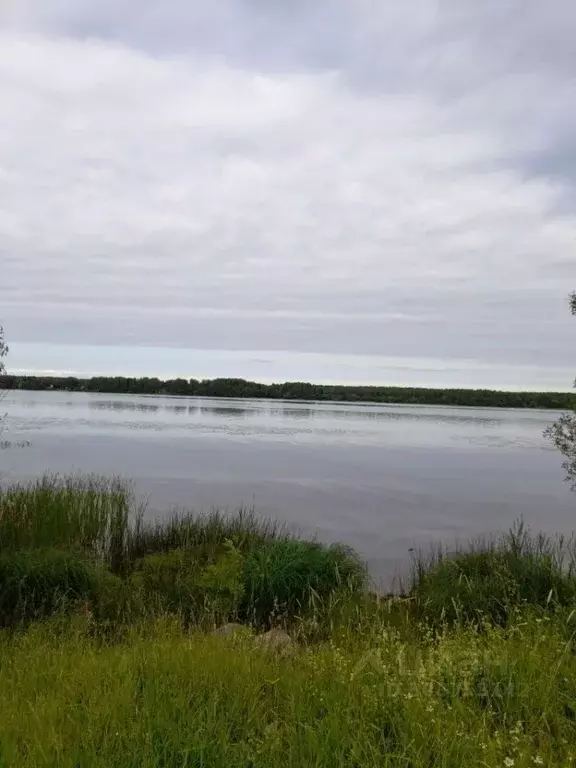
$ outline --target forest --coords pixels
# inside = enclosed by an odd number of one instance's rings
[[[157,378],[104,377],[100,376],[89,378],[40,376],[1,375],[0,380],[0,389],[15,390],[90,392],[117,394],[274,399],[281,400],[330,401],[377,403],[516,408],[533,408],[563,410],[576,408],[576,395],[571,392],[515,392],[480,389],[444,389],[389,386],[360,386],[315,384],[303,382],[292,382],[265,384],[237,378],[221,378],[200,380],[179,378],[164,380]]]

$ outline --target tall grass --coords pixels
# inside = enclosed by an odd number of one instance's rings
[[[477,624],[487,621],[504,625],[517,607],[528,606],[551,610],[557,607],[576,605],[576,554],[575,541],[561,536],[550,537],[542,533],[534,535],[520,521],[509,531],[497,537],[478,539],[470,543],[466,549],[459,549],[447,556],[440,548],[427,556],[420,554],[414,559],[411,595],[417,615],[433,623],[473,622]]]
[[[126,556],[131,519],[135,510],[131,489],[125,482],[117,478],[108,479],[96,476],[64,477],[47,475],[31,484],[18,484],[0,488],[0,551],[29,549],[41,547],[50,547],[66,549],[78,549],[89,553],[114,569],[120,569]]]
[[[289,537],[281,523],[257,517],[253,511],[242,508],[235,514],[226,514],[216,511],[205,514],[196,514],[186,510],[176,511],[161,520],[145,521],[142,507],[137,504],[131,485],[122,479],[97,476],[71,476],[46,475],[32,483],[0,486],[0,551],[39,548],[75,549],[88,553],[118,572],[128,572],[139,559],[148,555],[183,548],[194,551],[206,561],[214,557],[227,540],[243,551],[249,551],[272,539]]]
[[[366,636],[356,633],[350,642],[297,647],[284,657],[257,649],[249,630],[230,639],[182,632],[178,626],[165,621],[139,629],[122,643],[103,644],[87,632],[84,622],[44,624],[10,638],[0,638],[0,763],[6,766],[76,768],[180,768],[184,767],[261,768],[316,766],[320,768],[404,768],[514,766],[571,766],[576,742],[576,657],[565,637],[575,630],[573,624],[522,618],[507,629],[493,629],[483,634],[461,627],[437,636],[406,640],[381,622]]]
[[[123,589],[115,589],[119,603],[116,610],[105,610],[118,618],[124,610],[128,621],[137,616],[171,612],[179,614],[186,623],[195,625],[239,619],[264,625],[276,620],[290,621],[308,610],[313,598],[323,602],[338,590],[360,591],[365,584],[366,572],[352,551],[293,539],[281,525],[258,517],[244,508],[236,514],[175,512],[165,520],[146,521],[136,504],[130,488],[120,480],[94,477],[61,478],[50,475],[33,484],[8,487],[0,491],[0,554],[13,553],[4,572],[0,569],[0,587],[19,597],[1,621],[12,623],[16,614],[25,621],[50,612],[48,606],[78,601],[84,594],[70,587],[67,569],[74,555],[78,574],[99,565],[122,579]],[[92,589],[87,589],[94,611],[102,602]],[[57,558],[67,565],[55,573],[52,566]],[[38,573],[38,563],[44,562],[47,571],[43,580]],[[105,582],[108,592],[111,581]]]
[[[272,617],[302,615],[315,608],[315,601],[321,602],[338,591],[354,594],[362,590],[366,583],[367,576],[365,567],[354,552],[348,548],[340,546],[323,547],[317,543],[286,539],[267,541],[248,553],[244,568],[245,589],[242,602],[242,613],[244,617],[258,624],[264,623]]]
[[[122,608],[123,591],[121,581],[107,570],[66,551],[37,549],[32,551],[12,552],[0,552],[0,626],[10,627],[84,608],[90,609],[99,620],[117,618]]]
[[[234,514],[225,514],[215,510],[208,513],[194,514],[186,510],[174,511],[164,519],[148,522],[141,515],[135,516],[135,523],[128,536],[128,561],[133,562],[147,555],[171,551],[175,549],[184,549],[197,552],[199,556],[205,559],[211,559],[219,552],[226,541],[231,541],[240,551],[247,552],[259,548],[263,543],[273,540],[290,538],[287,530],[281,523],[258,517],[252,510],[241,508]]]

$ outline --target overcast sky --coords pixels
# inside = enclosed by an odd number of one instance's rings
[[[125,360],[125,373],[228,375],[458,385],[570,387],[576,367],[576,324],[569,314],[565,296],[576,286],[576,2],[572,0],[409,0],[216,0],[0,0],[0,318],[12,347],[12,369],[117,372]],[[158,347],[174,348],[160,366]],[[232,350],[235,354],[204,353],[186,350]]]

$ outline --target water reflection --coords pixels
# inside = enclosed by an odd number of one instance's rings
[[[368,406],[342,407],[328,407],[321,403],[314,407],[305,407],[297,405],[278,405],[268,401],[247,401],[251,404],[245,407],[235,404],[204,402],[200,399],[194,404],[154,403],[135,400],[91,400],[87,406],[92,410],[101,411],[153,413],[172,413],[178,415],[199,413],[223,418],[264,416],[285,419],[304,420],[308,419],[350,421],[382,421],[441,422],[449,424],[484,426],[500,426],[505,419],[492,414],[486,415],[480,410],[461,411],[439,410],[424,407],[413,410],[402,406],[392,406],[376,404]],[[61,403],[66,409],[86,405],[71,400]],[[523,418],[523,423],[541,424],[540,420]],[[36,407],[37,403],[26,403],[26,407]]]
[[[93,401],[91,400],[88,405],[91,410],[104,411],[112,411],[119,412],[123,411],[157,413],[164,408],[158,404],[126,400],[113,400]]]
[[[316,404],[265,400],[218,400],[206,398],[172,398],[122,395],[110,396],[85,394],[19,393],[13,398],[17,409],[7,400],[13,422],[33,420],[37,427],[47,428],[55,424],[66,424],[72,429],[72,422],[85,428],[100,429],[113,424],[131,429],[160,428],[198,433],[203,432],[228,432],[234,435],[326,436],[340,434],[368,436],[370,440],[387,439],[386,435],[396,433],[406,425],[405,439],[414,439],[419,427],[432,437],[439,429],[449,440],[462,439],[472,443],[474,439],[484,440],[483,436],[504,434],[505,441],[522,437],[540,445],[543,429],[556,417],[553,412],[520,411],[400,405],[335,403],[321,402]],[[25,417],[32,409],[34,417]],[[29,423],[21,427],[28,431]]]
[[[376,404],[372,406],[358,406],[353,409],[347,408],[328,408],[322,405],[313,409],[278,407],[270,407],[269,414],[280,417],[297,418],[331,419],[347,421],[352,420],[377,421],[428,421],[467,425],[472,424],[482,426],[498,426],[503,423],[503,419],[491,415],[486,417],[477,411],[469,413],[456,413],[432,411],[427,413],[424,409],[413,411],[400,407],[396,410],[388,410],[396,407]]]
[[[253,416],[262,413],[266,413],[266,409],[258,408],[248,408],[235,405],[204,404],[170,403],[155,403],[126,400],[98,400],[88,402],[88,409],[98,411],[156,413],[162,413],[180,415],[188,415],[200,413],[205,415],[207,414],[226,418],[231,417]],[[72,404],[64,403],[65,408],[70,408]],[[80,403],[85,407],[87,403]]]
[[[270,408],[269,413],[274,416],[286,417],[296,419],[306,419],[314,417],[319,414],[312,409],[308,408],[296,408],[285,407],[281,408]]]
[[[226,417],[234,417],[253,416],[258,414],[257,409],[251,409],[234,406],[216,406],[208,405],[206,406],[202,405],[199,409],[202,414],[208,414]]]

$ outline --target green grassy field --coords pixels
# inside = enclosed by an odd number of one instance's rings
[[[379,622],[365,635],[343,636],[329,643],[297,646],[292,654],[280,656],[254,647],[250,631],[230,639],[183,631],[177,620],[160,620],[132,630],[122,642],[105,643],[94,637],[88,619],[40,625],[3,640],[0,646],[0,739],[3,765],[32,766],[267,766],[495,766],[570,765],[576,742],[576,668],[571,639],[574,622],[561,619],[528,618],[519,615],[507,629],[456,629],[439,634],[407,637]]]
[[[481,543],[448,558],[439,553],[416,561],[404,594],[380,599],[369,591],[364,568],[351,550],[300,541],[249,513],[200,517],[182,513],[163,523],[145,524],[127,490],[117,480],[47,478],[33,486],[0,490],[0,740],[0,766],[125,767],[241,766],[247,768],[290,766],[392,766],[418,768],[437,766],[570,766],[576,756],[576,593],[571,542],[532,535],[519,526],[503,537]],[[263,648],[258,639],[272,627],[286,629],[293,641],[281,650]],[[212,635],[215,627],[232,620],[242,625],[229,636]]]

